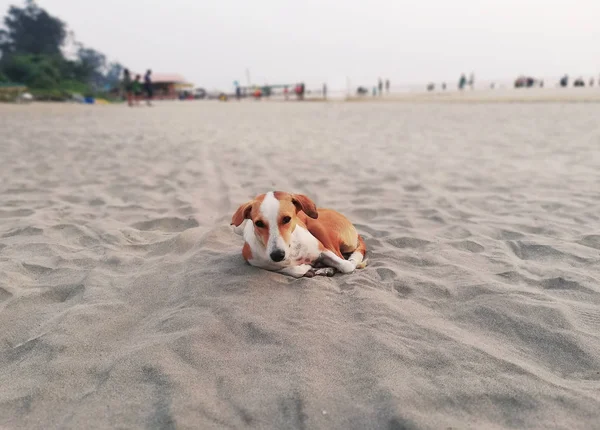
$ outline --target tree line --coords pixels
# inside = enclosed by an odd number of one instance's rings
[[[90,95],[106,92],[117,86],[123,67],[120,63],[108,62],[105,55],[76,41],[73,33],[68,30],[67,24],[37,5],[34,0],[26,0],[24,6],[10,6],[3,20],[3,28],[0,28],[0,84],[17,83],[26,85],[37,98],[60,100],[70,97],[74,93]],[[70,59],[66,57],[63,50],[68,42],[73,51]]]

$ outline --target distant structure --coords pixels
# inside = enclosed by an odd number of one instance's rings
[[[152,73],[151,89],[153,94],[153,98],[161,100],[166,99],[175,99],[179,98],[180,93],[184,91],[192,91],[194,87],[193,83],[188,82],[184,77],[178,74],[156,74]],[[134,77],[136,73],[131,72]]]

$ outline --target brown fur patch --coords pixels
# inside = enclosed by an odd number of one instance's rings
[[[244,245],[242,251],[242,255],[245,260],[248,261],[252,259],[252,251],[250,246],[248,243],[244,243]]]
[[[350,253],[357,249],[359,242],[357,231],[353,225],[348,219],[338,212],[334,210],[319,208],[319,220],[306,219],[306,224],[308,229],[323,245],[327,249],[333,252],[343,259],[343,253]]]

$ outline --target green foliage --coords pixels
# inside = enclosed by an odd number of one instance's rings
[[[66,25],[59,19],[48,14],[45,10],[40,8],[33,0],[27,0],[25,7],[20,8],[16,6],[11,6],[4,20],[5,29],[0,34],[0,49],[4,55],[24,53],[31,54],[61,55],[61,48],[65,40],[66,34]]]
[[[6,62],[3,68],[3,72],[10,81],[23,83],[30,87],[39,88],[51,88],[58,85],[61,77],[58,65],[62,59],[43,55],[35,55],[26,54],[22,55],[12,55]]]
[[[0,82],[17,82],[27,85],[34,96],[49,100],[64,100],[74,93],[90,95],[102,88],[117,86],[123,67],[119,64],[112,63],[108,65],[104,54],[78,43],[77,60],[67,60],[61,51],[67,34],[66,24],[49,14],[32,0],[27,0],[24,7],[11,6],[4,20],[4,29],[0,29]]]

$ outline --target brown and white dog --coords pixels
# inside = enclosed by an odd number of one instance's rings
[[[331,276],[335,273],[335,269],[343,273],[351,273],[357,268],[363,268],[367,262],[363,261],[366,251],[365,242],[348,219],[334,210],[317,208],[314,202],[304,195],[276,191],[260,195],[239,207],[233,216],[231,224],[238,227],[246,220],[248,220],[243,229],[243,235],[245,242],[242,252],[244,258],[250,265],[296,277],[322,275]]]

